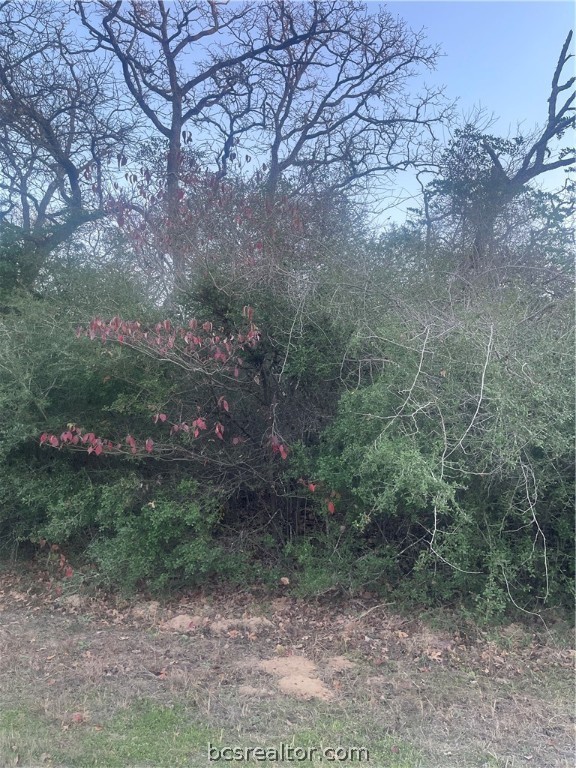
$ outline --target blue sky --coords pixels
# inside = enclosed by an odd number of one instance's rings
[[[406,0],[386,3],[388,10],[404,19],[413,30],[425,28],[429,42],[440,46],[444,55],[439,59],[436,72],[426,76],[426,82],[445,85],[449,98],[458,98],[460,111],[468,115],[479,105],[498,119],[489,132],[504,135],[515,133],[518,122],[524,134],[545,121],[552,76],[564,41],[570,29],[574,27],[574,4],[568,1],[543,1],[520,0],[516,2],[461,0],[438,2],[434,0]],[[562,171],[550,175],[546,186],[555,187],[563,183]]]
[[[430,43],[439,44],[445,55],[439,59],[437,70],[432,79],[445,84],[449,95],[460,98],[462,108],[467,111],[479,103],[500,117],[498,128],[505,131],[524,119],[529,127],[544,120],[553,71],[566,35],[574,25],[574,6],[572,2],[521,0],[517,2],[471,1],[438,2],[434,0],[406,1],[386,3],[389,10],[405,19],[412,29],[425,27]]]

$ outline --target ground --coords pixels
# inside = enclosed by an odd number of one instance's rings
[[[200,768],[221,761],[273,764],[336,762],[345,765],[364,762],[382,768],[571,768],[574,764],[573,653],[567,646],[568,631],[560,621],[548,627],[516,623],[485,631],[449,612],[407,615],[369,594],[353,599],[300,600],[289,596],[270,596],[254,590],[185,594],[161,601],[90,594],[72,579],[57,582],[36,567],[0,573],[0,766],[140,768]]]

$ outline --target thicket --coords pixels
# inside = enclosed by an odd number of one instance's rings
[[[486,617],[571,604],[573,596],[573,328],[574,184],[546,193],[533,184],[540,175],[575,164],[574,152],[557,144],[573,126],[573,78],[564,77],[572,36],[568,34],[554,72],[544,127],[532,135],[504,138],[486,134],[480,120],[460,127],[442,150],[433,131],[452,113],[439,91],[409,89],[417,67],[433,67],[437,52],[383,8],[374,13],[361,3],[250,2],[225,6],[156,3],[74,5],[67,13],[27,0],[0,6],[0,114],[4,124],[0,145],[0,551],[55,552],[65,577],[87,578],[115,589],[169,589],[191,584],[264,582],[315,595],[366,590],[420,603],[463,604]],[[422,184],[421,207],[379,235],[367,225],[363,194],[382,191],[377,182],[410,167]]]
[[[425,603],[464,603],[487,615],[501,614],[511,603],[527,611],[568,602],[573,588],[572,305],[566,296],[547,297],[534,284],[474,285],[457,278],[446,284],[440,266],[430,268],[426,282],[395,269],[397,236],[386,246],[358,233],[341,250],[308,242],[311,257],[290,270],[277,252],[241,275],[211,261],[199,279],[169,312],[144,298],[141,285],[118,275],[83,269],[42,297],[5,294],[1,320],[0,531],[6,552],[19,544],[57,543],[71,561],[108,586],[163,588],[222,579],[232,583],[254,580],[273,584],[287,574],[296,590],[308,594],[367,589]],[[176,333],[180,325],[205,343],[202,353],[189,353]],[[152,342],[134,340],[118,323],[134,319]],[[214,349],[236,344],[228,361],[214,358]],[[251,344],[241,344],[249,329],[254,330]]]

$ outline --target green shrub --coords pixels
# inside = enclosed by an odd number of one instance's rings
[[[380,326],[378,357],[389,361],[376,382],[344,394],[337,417],[324,434],[316,475],[325,487],[340,493],[341,518],[366,538],[367,546],[394,545],[398,553],[394,583],[413,598],[444,601],[472,598],[486,614],[499,614],[511,601],[523,610],[569,600],[572,544],[573,455],[571,398],[572,366],[567,349],[571,331],[571,308],[560,303],[548,306],[534,319],[525,298],[508,294],[493,302],[484,295],[443,315],[437,302],[432,317],[421,310],[418,324],[412,318],[399,327],[397,314]]]
[[[222,509],[217,493],[200,493],[197,482],[183,479],[171,487],[159,489],[150,495],[150,501],[130,511],[125,505],[118,507],[113,519],[99,520],[98,534],[88,547],[87,554],[97,565],[102,575],[113,584],[121,584],[123,589],[130,590],[140,584],[146,584],[155,590],[177,584],[198,584],[210,578],[226,576],[233,582],[235,572],[242,568],[242,558],[237,554],[227,552],[218,542],[216,536]]]

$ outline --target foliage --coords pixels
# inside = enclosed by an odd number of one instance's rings
[[[573,490],[571,308],[573,184],[549,194],[531,184],[541,174],[575,163],[570,149],[556,151],[555,143],[572,126],[570,81],[560,84],[572,36],[567,38],[553,77],[546,128],[515,140],[488,135],[476,124],[454,131],[415,217],[378,235],[366,226],[366,210],[346,191],[421,160],[420,131],[436,122],[439,91],[398,101],[416,64],[432,65],[436,52],[385,11],[373,15],[360,3],[271,3],[180,9],[155,3],[113,8],[76,6],[85,40],[77,45],[64,18],[26,0],[5,7],[7,31],[0,39],[0,71],[8,120],[0,161],[5,178],[0,227],[0,539],[8,548],[39,541],[67,549],[61,564],[75,556],[94,563],[101,578],[113,586],[158,588],[213,579],[276,579],[287,572],[300,593],[363,589],[390,591],[419,602],[473,602],[488,616],[500,614],[511,604],[524,611],[565,602],[570,592]],[[158,135],[143,132],[131,157],[123,145],[135,126],[123,116],[133,98]],[[207,40],[195,73],[177,69],[192,30]],[[34,60],[60,84],[52,93],[28,70]],[[108,93],[114,56],[123,63],[126,82]],[[34,34],[18,42],[19,60],[3,41],[24,27]],[[95,56],[84,62],[88,39]]]
[[[401,327],[394,316],[382,322],[377,335],[378,355],[388,361],[375,382],[344,394],[337,417],[324,435],[316,476],[325,486],[341,492],[340,514],[345,525],[354,526],[376,546],[394,544],[398,553],[394,580],[414,596],[452,599],[473,593],[487,611],[500,612],[509,600],[529,610],[542,601],[561,598],[568,584],[570,569],[573,447],[570,397],[573,381],[571,360],[565,348],[571,333],[571,311],[567,303],[542,304],[538,312],[524,298],[504,290],[498,297],[479,296],[441,310],[437,301],[417,319],[407,317]]]
[[[428,253],[442,244],[450,250],[461,268],[466,262],[474,270],[492,269],[501,280],[524,270],[549,284],[570,270],[573,259],[573,216],[575,208],[574,183],[567,181],[563,189],[548,193],[528,183],[548,171],[564,168],[568,171],[575,161],[574,151],[569,149],[554,153],[548,146],[574,122],[574,117],[564,117],[574,96],[570,96],[558,115],[553,114],[558,94],[553,87],[547,126],[538,139],[533,136],[499,137],[482,132],[477,125],[469,124],[455,130],[454,136],[440,156],[438,171],[430,183],[423,189],[424,207],[421,213],[421,225],[425,228]]]
[[[151,500],[143,504],[141,500],[131,512],[126,504],[118,504],[112,514],[103,508],[94,522],[98,524],[99,533],[88,548],[88,556],[93,558],[106,578],[113,584],[121,584],[123,589],[129,590],[143,582],[156,589],[179,583],[194,584],[215,576],[227,576],[232,582],[243,564],[238,553],[228,552],[214,539],[221,509],[218,491],[210,488],[200,492],[198,484],[190,480],[182,480],[176,483],[171,482],[150,492],[150,486],[145,487]]]

